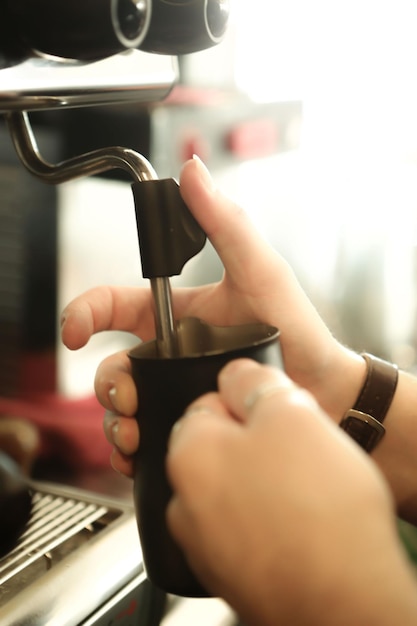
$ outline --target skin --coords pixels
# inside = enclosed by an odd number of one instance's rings
[[[184,550],[192,568],[211,591],[225,598],[252,626],[271,626],[278,623],[358,625],[417,624],[415,579],[396,535],[395,514],[417,521],[417,435],[413,407],[417,405],[417,380],[401,371],[398,388],[386,419],[387,434],[370,458],[337,427],[344,413],[354,404],[366,376],[365,360],[336,341],[306,296],[288,264],[259,235],[243,211],[216,189],[201,161],[195,159],[184,165],[179,182],[182,196],[218,252],[226,271],[220,283],[174,292],[174,317],[196,316],[214,324],[236,324],[257,320],[279,327],[286,374],[245,360],[229,364],[219,377],[219,392],[197,400],[174,430],[167,459],[167,472],[175,493],[166,515],[173,535]],[[62,339],[71,350],[83,347],[94,333],[114,329],[129,331],[146,340],[155,337],[150,290],[143,288],[99,287],[75,299],[63,312]],[[96,394],[106,410],[105,433],[114,446],[112,465],[127,476],[132,474],[131,456],[139,446],[139,432],[132,417],[139,403],[125,352],[107,358],[98,368],[95,382]],[[260,393],[265,383],[270,391]]]
[[[335,421],[339,422],[346,410],[352,406],[365,375],[365,365],[362,359],[336,342],[297,281],[292,270],[282,257],[265,242],[242,209],[216,189],[204,165],[196,158],[185,164],[180,177],[180,190],[185,201],[216,249],[225,267],[224,277],[221,282],[190,289],[176,289],[174,296],[174,314],[177,319],[187,316],[199,317],[213,324],[228,325],[259,321],[278,326],[282,335],[281,344],[286,372],[293,380],[313,393],[322,406]],[[71,302],[64,311],[62,317],[62,340],[69,349],[78,349],[85,345],[94,333],[115,329],[131,332],[145,341],[155,336],[152,302],[149,288],[109,287],[94,288]],[[130,377],[130,365],[124,352],[104,360],[98,369],[95,382],[97,396],[105,408],[119,416],[117,423],[119,449],[129,455],[138,447],[138,435],[133,421],[122,418],[134,414],[137,404],[136,392]],[[115,452],[112,462],[118,471],[130,473],[130,461]],[[109,434],[109,426],[116,423],[114,416],[108,416],[106,429]],[[347,383],[342,389],[340,379]]]
[[[397,539],[391,495],[383,477],[369,458],[331,422],[309,393],[292,383],[283,373],[247,360],[229,363],[219,376],[219,393],[206,395],[193,404],[172,433],[167,461],[168,474],[175,493],[168,510],[168,520],[172,533],[185,552],[190,564],[206,587],[227,600],[250,626],[273,626],[279,624],[334,625],[415,624],[417,619],[417,598],[414,577]],[[253,393],[266,387],[267,393]]]

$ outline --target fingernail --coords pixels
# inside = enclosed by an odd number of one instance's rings
[[[183,424],[183,418],[181,418],[175,422],[171,430],[170,434],[170,438],[175,437],[179,432]]]
[[[214,190],[214,185],[213,180],[209,171],[206,166],[203,162],[198,155],[194,154],[193,157],[194,162],[197,164],[199,171],[201,180],[206,189],[210,191],[210,192]]]
[[[286,393],[292,388],[292,383],[291,385],[288,379],[287,384],[274,381],[269,381],[259,385],[247,395],[244,402],[245,408],[247,412],[252,412],[258,402],[279,394]]]
[[[118,440],[118,435],[120,428],[120,423],[118,419],[116,419],[111,426],[111,430],[113,441],[115,442],[116,446],[118,445],[117,438]]]
[[[184,419],[191,416],[195,414],[204,413],[212,413],[212,411],[210,407],[203,404],[194,404],[196,405],[192,405],[188,408],[186,410],[180,419]]]
[[[177,438],[180,431],[183,425],[184,419],[186,418],[182,417],[177,420],[172,427],[170,433],[169,438],[167,443],[168,451],[168,452],[171,450],[172,446]]]
[[[113,386],[109,388],[108,394],[109,400],[114,409],[116,413],[122,413],[121,409],[118,406],[118,392],[116,386]]]
[[[119,420],[111,411],[106,411],[103,422],[104,429],[107,437],[111,442],[117,446],[117,441],[119,429]]]
[[[116,456],[118,453],[117,449],[115,448],[114,448],[111,453],[110,458],[110,463],[114,471],[115,471],[120,474],[121,473],[117,466],[116,467],[115,460]]]

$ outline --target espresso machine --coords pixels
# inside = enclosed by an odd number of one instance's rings
[[[0,113],[20,166],[51,189],[64,182],[117,169],[128,175],[138,195],[143,182],[159,180],[157,173],[148,159],[128,146],[111,146],[94,150],[55,162],[41,153],[31,121],[31,115],[44,111],[70,112],[74,109],[160,102],[166,98],[178,80],[179,68],[178,57],[214,46],[223,39],[229,15],[229,2],[224,0],[76,0],[71,2],[51,0],[0,0]],[[128,626],[152,626],[158,624],[167,610],[167,595],[148,581],[144,568],[134,509],[128,502],[28,478],[14,460],[0,450],[0,527],[1,543],[0,566],[0,623],[5,626],[101,626],[113,624]],[[19,246],[11,245],[17,219],[11,209],[0,216],[2,250],[0,280],[1,303],[0,310],[2,384],[12,375],[15,362],[13,351],[14,314],[18,314],[15,288],[10,286],[14,270],[19,267]],[[172,318],[169,282],[164,276],[150,279],[156,309],[157,339],[162,350],[170,351],[172,339]],[[204,235],[192,224],[192,242],[185,242],[182,264],[204,245]],[[1,188],[13,196],[17,183],[11,171]]]

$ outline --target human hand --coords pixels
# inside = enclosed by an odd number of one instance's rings
[[[352,406],[364,375],[365,366],[361,358],[342,347],[332,336],[300,286],[291,269],[281,256],[257,233],[247,215],[235,204],[224,196],[214,187],[207,171],[198,159],[186,163],[181,173],[180,188],[184,200],[219,254],[225,268],[223,279],[218,283],[190,289],[176,289],[173,296],[175,317],[196,316],[212,324],[229,325],[258,321],[277,326],[281,332],[281,345],[286,372],[294,381],[312,392],[321,405],[335,421],[339,421],[346,410]],[[152,298],[148,288],[100,287],[89,291],[69,304],[63,314],[62,339],[70,349],[78,349],[87,343],[92,334],[106,330],[125,330],[137,335],[145,341],[155,337]],[[109,412],[105,421],[105,429],[108,437],[116,446],[112,459],[113,466],[123,473],[131,474],[130,456],[138,446],[138,435],[136,421],[122,417],[134,415],[137,405],[136,392],[130,374],[130,364],[125,352],[105,359],[98,369],[95,382],[97,397]]]
[[[208,394],[195,401],[173,429],[167,459],[167,471],[174,493],[167,512],[169,528],[203,585],[215,595],[223,597],[238,613],[249,626],[274,626],[278,624],[321,625],[415,624],[417,615],[415,580],[397,537],[391,494],[375,464],[331,422],[310,394],[296,385],[282,372],[248,360],[229,363],[220,373],[217,393]]]

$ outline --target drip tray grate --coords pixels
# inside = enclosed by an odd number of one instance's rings
[[[0,560],[0,626],[38,626],[47,624],[51,626],[79,626],[107,607],[133,585],[136,590],[146,579],[133,504],[129,502],[104,497],[77,489],[53,484],[36,482],[32,484],[33,504],[31,519],[13,550]]]
[[[51,493],[37,488],[33,492],[33,505],[31,518],[16,547],[0,560],[0,607],[4,606],[9,600],[36,581],[69,556],[73,555],[105,529],[109,528],[124,512],[123,508],[101,503],[98,499],[90,501],[86,498],[58,493]]]

